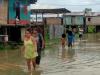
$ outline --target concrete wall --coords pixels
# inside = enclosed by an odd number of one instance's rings
[[[60,38],[64,30],[64,27],[61,25],[49,25],[49,38],[51,39],[56,38]]]
[[[86,20],[86,24],[89,25],[100,25],[100,16],[95,16],[93,17],[87,17]],[[90,21],[87,20],[90,18]]]
[[[24,39],[25,32],[25,28],[21,28],[21,41],[25,40]]]

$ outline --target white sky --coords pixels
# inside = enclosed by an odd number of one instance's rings
[[[100,12],[100,0],[38,0],[38,1],[34,7],[34,5],[30,6],[34,9],[35,8],[65,8],[72,11],[82,11],[86,8],[92,8],[92,11],[99,12]]]

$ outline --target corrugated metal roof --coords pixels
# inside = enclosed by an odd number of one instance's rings
[[[59,8],[57,9],[31,9],[31,13],[57,13],[55,14],[64,13],[72,12],[64,8]]]
[[[69,16],[75,16],[78,15],[76,16],[80,15],[84,15],[84,12],[70,12],[72,13],[67,13],[64,15]]]

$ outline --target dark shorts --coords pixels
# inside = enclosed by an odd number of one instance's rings
[[[72,42],[68,42],[68,47],[72,47]]]

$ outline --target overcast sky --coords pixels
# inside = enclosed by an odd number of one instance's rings
[[[92,11],[100,12],[100,0],[37,0],[39,1],[35,4],[39,7],[37,8],[43,8],[41,7],[46,8],[54,8],[52,7],[57,8],[65,8],[72,11],[82,11],[86,8],[92,8]]]

